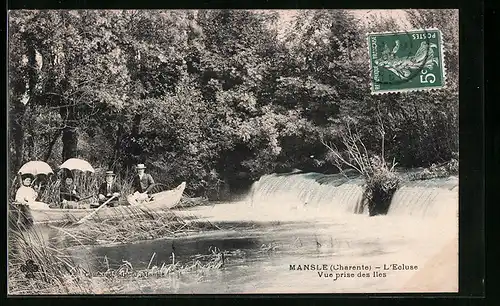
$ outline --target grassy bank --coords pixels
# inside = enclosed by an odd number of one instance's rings
[[[8,233],[8,294],[27,294],[56,293],[65,294],[77,292],[82,293],[89,293],[90,279],[83,274],[77,269],[68,253],[61,249],[55,248],[47,244],[43,237],[35,227],[25,227],[19,224],[11,223]]]
[[[165,211],[139,214],[135,217],[110,220],[91,220],[79,226],[67,225],[60,225],[56,227],[60,232],[55,241],[47,241],[37,226],[26,227],[11,220],[8,234],[9,242],[8,275],[8,292],[15,295],[34,294],[80,294],[113,293],[119,292],[121,284],[141,278],[146,283],[150,277],[154,278],[187,274],[203,273],[208,270],[221,268],[224,264],[225,253],[220,250],[211,250],[206,254],[200,254],[191,261],[183,263],[175,260],[175,253],[172,253],[172,262],[164,263],[160,266],[149,266],[144,269],[134,269],[131,264],[125,261],[123,265],[115,269],[108,268],[103,271],[95,271],[88,267],[78,266],[69,253],[67,246],[118,243],[129,243],[141,240],[170,237],[206,230],[214,230],[218,227],[208,222],[196,221],[191,218],[181,218],[172,212]]]

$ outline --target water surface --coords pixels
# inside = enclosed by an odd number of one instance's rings
[[[124,245],[73,250],[73,255],[79,263],[97,271],[118,267],[126,260],[136,269],[173,262],[188,263],[217,249],[228,254],[221,269],[161,278],[129,279],[123,282],[117,293],[275,293],[438,292],[457,292],[458,285],[458,180],[450,179],[405,184],[395,195],[388,214],[383,216],[369,217],[366,212],[358,213],[362,190],[357,182],[347,183],[334,179],[305,174],[294,176],[267,176],[256,183],[250,196],[244,201],[192,208],[177,213],[198,217],[218,224],[223,230]],[[367,270],[344,271],[333,267],[364,266]],[[384,270],[394,264],[414,270]],[[310,270],[311,265],[322,267],[327,265],[327,271]],[[298,269],[308,264],[309,270]]]

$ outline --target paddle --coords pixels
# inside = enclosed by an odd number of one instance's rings
[[[81,219],[77,222],[75,223],[78,225],[84,222],[94,215],[103,207],[116,197],[117,196],[112,196],[111,198],[106,201],[101,205],[89,214]]]
[[[68,200],[68,202],[73,202],[77,204],[77,207],[75,208],[80,208],[80,202],[91,198],[95,196],[94,195],[90,195],[82,198],[78,198],[77,200]],[[52,207],[50,208],[63,208],[72,209],[76,207],[74,207],[64,205],[65,201],[66,200],[63,200],[60,205]],[[61,193],[61,195],[74,196],[73,194],[67,193]]]
[[[92,198],[94,195],[91,195],[81,198],[75,202],[78,202],[88,199]]]
[[[82,198],[77,199],[79,200],[77,200],[73,202],[78,202],[89,199],[93,197],[94,197],[94,195],[90,195]],[[74,194],[68,193],[61,193],[61,195],[72,196],[74,196]]]

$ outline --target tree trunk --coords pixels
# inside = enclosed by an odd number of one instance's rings
[[[22,119],[24,115],[25,111],[25,105],[18,101],[11,103],[9,126],[10,130],[9,141],[12,145],[12,151],[9,155],[9,159],[12,167],[11,171],[17,172],[21,166],[23,161],[24,134],[24,130],[22,124]]]
[[[11,106],[9,110],[9,127],[10,131],[9,136],[9,142],[14,145],[12,146],[13,151],[9,156],[9,160],[11,160],[12,171],[16,172],[21,167],[26,158],[32,157],[30,155],[26,156],[25,143],[25,133],[24,118],[29,104],[24,104],[20,101],[11,101]],[[23,82],[14,84],[14,91],[23,92],[29,95],[28,103],[33,103],[37,72],[35,68],[36,66],[36,54],[32,36],[26,36],[27,50],[27,54],[29,65],[29,78],[27,84]],[[28,88],[28,92],[24,92],[26,84]]]
[[[133,121],[132,131],[131,129],[131,135],[134,137],[138,136],[140,127],[141,119],[142,121],[142,115],[140,114],[136,114]]]
[[[75,113],[73,107],[62,107],[60,110],[61,116],[65,122],[65,126],[62,132],[62,139],[63,145],[62,156],[64,162],[66,159],[78,157],[77,156],[78,136],[77,129],[75,126],[76,122]]]
[[[114,156],[113,160],[116,161],[119,159],[120,152],[121,146],[121,142],[123,131],[123,124],[121,123],[120,122],[118,128],[117,133],[116,140],[114,148],[114,152],[113,156]]]
[[[62,142],[63,140],[63,147],[62,156],[64,161],[68,159],[77,157],[77,141],[78,143],[76,129],[72,127],[66,127],[63,131]]]
[[[54,136],[54,137],[49,144],[47,151],[44,157],[44,161],[47,162],[50,157],[54,146],[57,140],[61,134],[61,130],[58,130]]]
[[[131,140],[132,138],[131,151],[132,155],[137,156],[139,156],[142,152],[142,148],[138,145],[137,140],[139,138],[140,130],[140,126],[142,118],[142,114],[138,114],[134,117],[133,124],[131,131]],[[136,161],[131,161],[134,162]]]
[[[65,125],[62,132],[62,136],[63,148],[62,153],[63,161],[68,160],[66,159],[77,157],[78,134],[77,131],[76,111],[74,106],[64,106],[60,108],[60,113]],[[65,58],[64,61],[64,78],[60,85],[59,95],[60,99],[59,102],[61,102],[65,105],[71,105],[72,101],[68,101],[60,98],[64,96],[63,94],[69,89],[68,75],[71,69],[71,64],[69,60]],[[65,38],[63,41],[63,55],[69,54],[68,42]],[[64,25],[66,25],[66,19],[69,13],[61,10],[60,15]]]

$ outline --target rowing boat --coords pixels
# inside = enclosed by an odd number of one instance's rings
[[[114,207],[104,207],[97,212],[92,218],[95,219],[112,219],[136,216],[137,214],[144,213],[158,212],[172,208],[179,203],[183,194],[186,184],[184,181],[180,185],[173,189],[153,194],[152,200],[143,204],[137,205],[120,206]],[[30,209],[31,215],[35,224],[46,223],[73,222],[79,220],[92,213],[95,209],[66,209],[53,208],[49,209]]]

